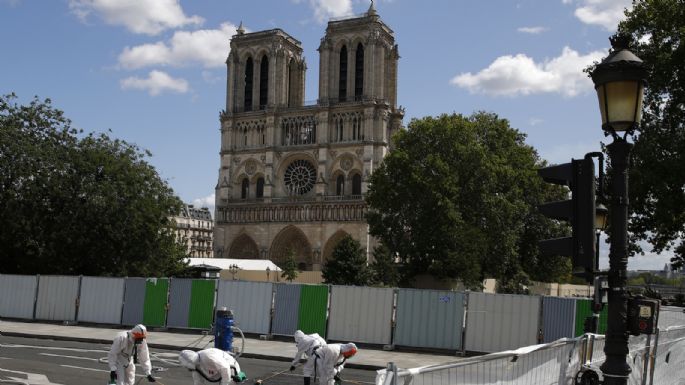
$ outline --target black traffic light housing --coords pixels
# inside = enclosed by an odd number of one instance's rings
[[[560,255],[572,257],[572,262],[575,274],[584,277],[591,282],[596,269],[596,235],[595,220],[596,200],[595,196],[597,187],[595,179],[593,153],[586,155],[584,159],[573,160],[569,163],[539,169],[538,174],[547,182],[555,184],[569,186],[572,198],[568,200],[546,203],[537,207],[543,215],[553,219],[570,221],[573,236],[539,241],[539,252],[544,256]]]

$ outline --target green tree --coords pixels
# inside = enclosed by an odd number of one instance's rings
[[[298,276],[297,265],[295,258],[295,253],[293,249],[288,249],[286,255],[285,259],[283,263],[281,277],[291,282]]]
[[[627,18],[619,24],[619,32],[631,35],[634,43],[631,48],[644,62],[648,70],[648,86],[645,91],[642,123],[634,145],[630,175],[630,208],[632,212],[629,228],[632,235],[632,251],[643,252],[636,241],[647,240],[651,245],[652,251],[659,253],[671,249],[675,250],[671,265],[676,268],[685,266],[685,245],[683,238],[685,231],[685,133],[685,3],[681,0],[645,0],[633,2],[634,8],[626,14]]]
[[[181,202],[146,159],[150,154],[129,143],[100,134],[85,135],[71,127],[71,122],[58,110],[53,108],[49,99],[42,101],[35,97],[28,105],[17,105],[15,94],[0,96],[0,229],[0,253],[3,257],[0,271],[4,273],[37,274],[129,275],[146,276],[172,275],[184,268],[185,251],[177,242],[168,216],[180,211]]]
[[[374,261],[370,266],[374,283],[382,286],[393,287],[398,285],[400,280],[399,269],[394,256],[386,246],[381,243],[379,246],[375,247],[373,253]]]
[[[566,232],[566,227],[547,219],[536,211],[536,206],[540,202],[563,198],[567,192],[557,186],[546,184],[537,176],[536,169],[544,165],[532,147],[524,143],[525,135],[510,127],[508,122],[494,114],[480,112],[468,117],[457,114],[411,120],[408,130],[398,132],[394,138],[395,148],[372,175],[366,199],[370,207],[367,218],[371,234],[377,237],[393,252],[398,253],[402,263],[402,285],[408,285],[416,274],[428,273],[439,279],[460,279],[467,287],[479,287],[484,278],[495,278],[505,281],[505,286],[522,285],[530,277],[553,280],[568,273],[568,262],[564,257],[539,259],[536,241]]]
[[[371,284],[372,278],[372,273],[367,264],[365,253],[358,241],[348,235],[341,239],[333,250],[331,258],[324,264],[322,271],[322,276],[325,282],[329,284],[362,286]]]

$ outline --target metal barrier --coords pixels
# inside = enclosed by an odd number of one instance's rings
[[[481,385],[490,384],[524,385],[575,384],[578,377],[588,370],[592,370],[601,377],[599,367],[606,359],[603,351],[605,339],[603,335],[587,334],[573,339],[565,338],[550,343],[526,347],[515,350],[462,359],[456,362],[406,369],[399,369],[389,362],[387,369],[377,371],[376,385],[433,385],[456,384]],[[685,384],[685,325],[658,330],[656,336],[639,336],[630,338],[628,362],[632,370],[628,380],[629,385],[678,384]]]

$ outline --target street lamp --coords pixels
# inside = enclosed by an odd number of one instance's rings
[[[235,280],[235,276],[238,272],[240,269],[238,265],[236,264],[231,264],[228,269],[230,274],[232,275],[232,279]]]
[[[626,140],[638,127],[641,117],[644,87],[646,83],[647,72],[641,59],[628,50],[630,37],[617,35],[610,38],[613,50],[594,70],[591,75],[598,97],[602,121],[602,128],[606,135],[611,135],[614,141],[607,146],[611,165],[611,208],[609,268],[608,319],[604,351],[607,358],[600,368],[604,374],[604,385],[618,384],[625,385],[631,370],[626,361],[628,351],[627,310],[628,312],[627,269],[628,257],[627,253],[628,195],[628,171],[630,152],[633,145]]]
[[[266,267],[266,271],[267,281],[271,282],[270,281],[270,274],[271,270],[269,266]]]

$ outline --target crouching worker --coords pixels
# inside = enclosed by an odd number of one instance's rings
[[[314,354],[316,357],[315,367],[319,385],[335,385],[340,384],[341,380],[339,375],[344,367],[345,361],[356,354],[357,348],[354,343],[348,343],[346,344],[329,344],[318,349]]]
[[[297,330],[294,334],[294,337],[296,344],[298,350],[291,364],[290,371],[294,371],[296,366],[304,353],[306,356],[306,361],[303,367],[304,385],[310,385],[310,379],[314,372],[315,357],[314,353],[321,347],[326,345],[326,341],[316,333],[308,335],[305,335],[301,330]]]
[[[246,378],[245,374],[242,372],[238,363],[230,354],[222,350],[214,348],[209,348],[197,352],[190,350],[182,350],[179,356],[179,361],[182,366],[190,370],[192,374],[194,385],[200,385],[220,382],[220,385],[228,385],[235,383],[243,382]]]
[[[118,385],[133,385],[135,380],[135,364],[140,363],[149,382],[156,382],[155,378],[150,374],[152,368],[149,356],[149,352],[146,340],[147,333],[144,325],[140,324],[134,327],[129,331],[119,333],[114,339],[110,350],[108,354],[108,362],[110,369],[110,383]]]

